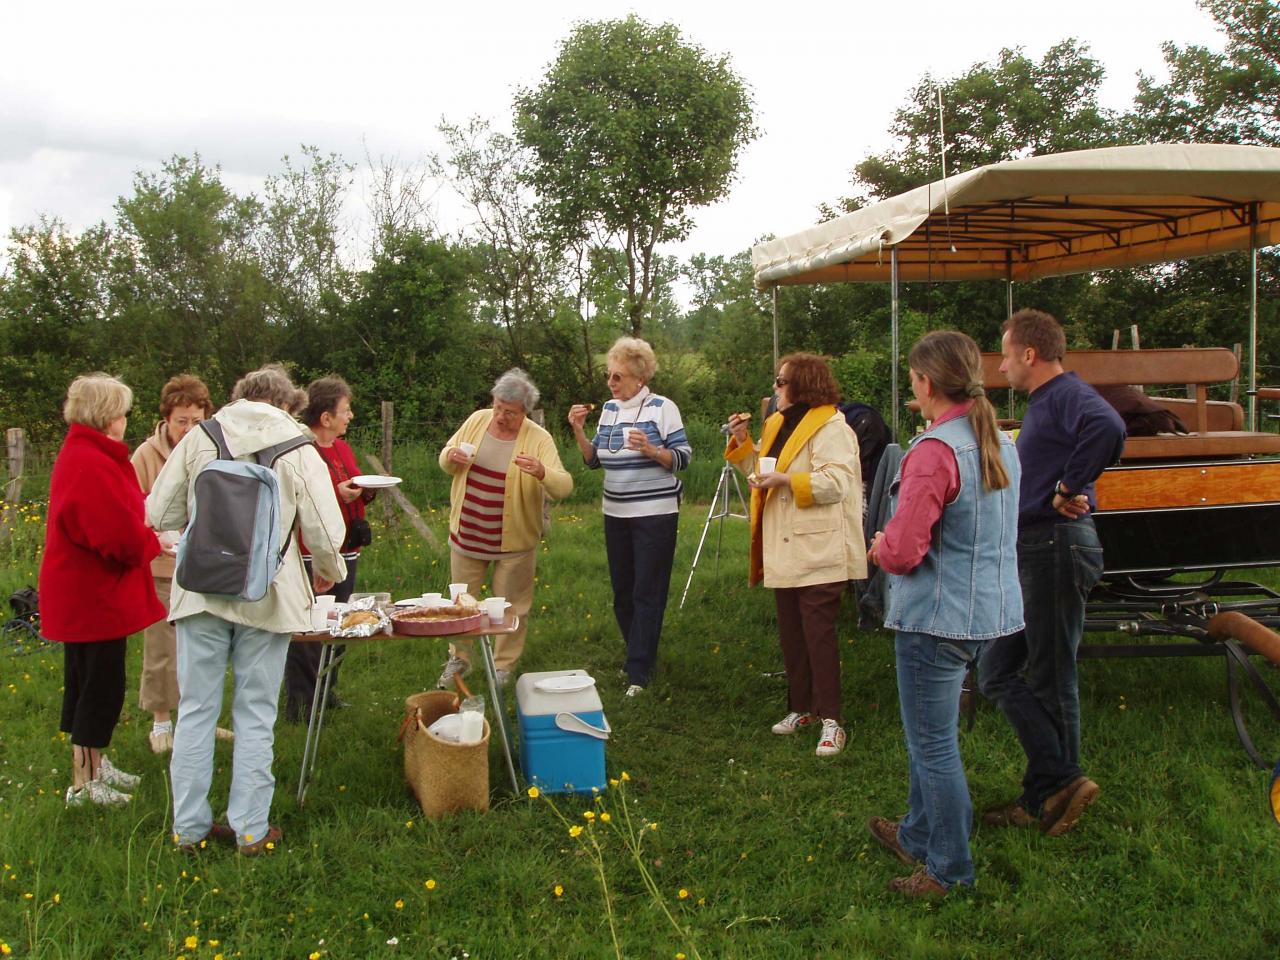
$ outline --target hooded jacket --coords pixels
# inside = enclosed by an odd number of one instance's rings
[[[286,453],[276,461],[281,503],[281,543],[289,542],[282,566],[264,599],[256,601],[186,591],[174,580],[169,618],[172,622],[204,611],[222,619],[276,633],[304,632],[310,629],[310,609],[314,596],[302,560],[293,524],[308,543],[317,575],[337,583],[346,578],[346,566],[339,551],[345,535],[345,525],[327,468],[313,444]],[[217,457],[216,445],[201,428],[188,433],[169,456],[147,499],[147,520],[155,530],[185,529],[194,507],[194,481],[204,466]],[[220,409],[214,416],[222,427],[232,455],[245,460],[254,452],[307,433],[287,412],[265,403],[241,399]]]
[[[144,495],[149,494],[157,477],[172,451],[166,421],[160,420],[151,435],[137,447],[132,456],[131,462]],[[151,572],[154,577],[173,579],[176,562],[175,557],[162,553],[151,561]]]

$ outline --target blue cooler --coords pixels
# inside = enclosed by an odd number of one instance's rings
[[[603,790],[606,785],[604,750],[610,731],[596,687],[584,670],[523,673],[516,682],[521,767],[525,781],[548,793],[591,793],[593,787]]]

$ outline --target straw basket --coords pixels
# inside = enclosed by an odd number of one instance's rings
[[[405,750],[405,778],[414,792],[425,815],[434,818],[462,810],[488,811],[489,805],[489,775],[488,758],[489,726],[486,719],[482,738],[478,743],[465,745],[445,741],[429,733],[427,728],[441,716],[457,711],[458,697],[449,691],[430,691],[408,696],[405,703],[405,718],[400,731]]]

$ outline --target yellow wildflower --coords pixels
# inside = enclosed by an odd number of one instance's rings
[[[184,942],[184,946],[189,950],[197,949],[198,945],[198,938],[194,936],[187,936]]]
[[[589,821],[594,820],[595,816],[594,811],[588,810],[583,812],[584,818]]]
[[[599,815],[602,822],[610,822],[611,818],[611,814],[607,812],[603,812]]]
[[[678,895],[679,899],[687,899],[689,895],[689,891],[685,888],[679,888]]]
[[[573,838],[580,836],[583,831],[583,827],[579,825],[572,825],[569,830],[569,835]]]
[[[625,781],[629,781],[631,779],[626,771],[623,771],[620,776],[621,780]]]
[[[527,795],[532,799],[536,799],[540,796],[540,792],[537,786],[530,786],[527,791]]]
[[[424,887],[428,890],[434,890],[437,886],[437,882],[433,879],[429,879],[424,882]]]
[[[412,829],[414,825],[414,820],[408,820],[405,824],[406,829]]]
[[[553,890],[554,895],[558,898],[563,895],[564,889],[562,885],[557,883],[554,887]]]
[[[402,910],[404,906],[404,901],[401,899],[396,899],[394,906],[396,910]]]
[[[322,954],[318,951],[314,951],[309,954],[308,960],[320,960]]]

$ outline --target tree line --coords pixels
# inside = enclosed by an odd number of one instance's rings
[[[254,194],[239,195],[199,156],[168,158],[157,172],[140,172],[107,221],[73,232],[51,213],[12,232],[0,286],[0,426],[26,426],[38,440],[61,435],[60,403],[69,378],[88,369],[106,369],[130,382],[145,407],[169,375],[185,370],[203,376],[220,399],[240,374],[268,360],[282,360],[301,381],[335,371],[347,377],[365,408],[393,399],[400,419],[452,422],[484,402],[495,374],[513,365],[530,371],[552,411],[601,393],[602,353],[620,333],[642,335],[654,342],[662,365],[654,387],[675,399],[688,418],[719,418],[728,410],[751,409],[770,384],[772,303],[753,286],[749,252],[673,259],[662,248],[689,235],[695,210],[728,194],[742,148],[757,135],[749,86],[725,56],[708,52],[670,25],[630,18],[577,24],[536,86],[516,92],[509,135],[485,118],[442,124],[443,151],[412,164],[367,158],[369,235],[358,243],[342,214],[356,174],[348,159],[305,146]],[[1018,48],[1004,49],[954,78],[922,77],[893,116],[891,148],[852,167],[851,190],[814,213],[825,219],[938,178],[937,92],[946,104],[948,173],[1015,157],[1124,143],[1194,141],[1280,145],[1280,18],[1273,0],[1201,0],[1224,37],[1223,52],[1165,43],[1166,82],[1141,75],[1129,110],[1109,111],[1097,102],[1105,67],[1077,40],[1062,40],[1037,61]],[[1248,259],[1234,254],[1174,265],[1045,280],[1019,288],[1019,301],[1060,315],[1075,346],[1108,346],[1113,328],[1142,324],[1143,345],[1225,345],[1246,339]],[[806,349],[830,355],[847,396],[888,405],[890,294],[876,285],[832,285],[779,290],[780,337],[783,350]],[[914,284],[902,288],[904,343],[933,327],[957,327],[994,350],[1006,308],[1000,284]],[[1261,370],[1280,360],[1280,260],[1272,250],[1260,256]],[[426,197],[443,187],[457,192],[469,212],[466,225],[448,233],[432,222]],[[678,280],[693,292],[687,309],[673,295]]]

